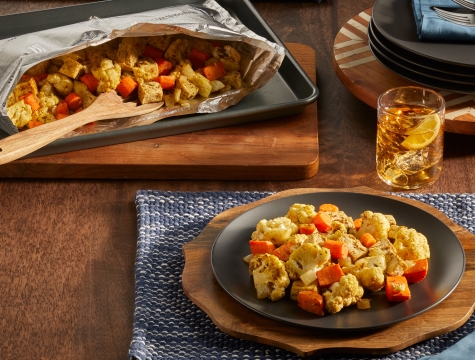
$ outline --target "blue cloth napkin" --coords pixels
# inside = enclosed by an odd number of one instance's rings
[[[269,192],[182,192],[138,191],[135,200],[138,218],[138,237],[135,274],[136,283],[135,296],[135,307],[132,339],[129,350],[129,360],[185,359],[266,359],[293,360],[302,358],[291,352],[278,348],[232,337],[219,330],[205,313],[187,298],[182,289],[181,279],[184,263],[181,247],[187,242],[197,237],[210,221],[218,214],[230,208],[259,200],[273,194]],[[329,354],[310,357],[310,359],[341,360],[393,360],[397,359],[416,360],[429,355],[437,356],[422,358],[433,360],[464,359],[472,359],[475,352],[475,315],[473,315],[459,328],[446,334],[419,343],[394,353],[386,355],[373,355]],[[454,221],[475,234],[475,194],[398,194],[433,206],[444,213]]]
[[[434,6],[444,8],[449,8],[456,9],[462,7],[451,0],[412,0],[412,4],[418,35],[421,41],[454,42],[475,42],[475,27],[463,26],[455,24],[440,18],[431,7]]]

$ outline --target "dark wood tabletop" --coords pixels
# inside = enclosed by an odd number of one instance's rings
[[[297,181],[129,180],[0,179],[0,354],[3,359],[126,359],[131,338],[134,302],[134,264],[137,238],[134,196],[137,190],[146,189],[179,191],[262,190],[278,191],[294,188],[343,188],[364,186],[383,191],[393,191],[376,177],[375,166],[376,111],[352,95],[339,80],[332,66],[334,38],[344,23],[360,12],[372,7],[374,0],[347,1],[331,0],[321,3],[309,1],[253,1],[253,5],[284,42],[302,43],[314,48],[317,58],[317,82],[320,92],[318,103],[319,151],[319,171],[313,178]],[[475,193],[475,135],[445,133],[444,169],[440,178],[434,185],[416,192],[427,193]],[[4,15],[88,2],[79,0],[53,1],[7,1],[0,3],[0,14]]]

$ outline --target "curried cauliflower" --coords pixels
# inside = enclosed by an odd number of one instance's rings
[[[223,48],[217,47],[213,47],[212,53],[213,57],[218,58],[222,62],[224,66],[227,71],[240,71],[240,63],[241,57],[238,51],[226,44]]]
[[[357,278],[351,274],[347,274],[340,278],[340,280],[338,283],[334,283],[323,295],[325,300],[325,304],[326,310],[332,314],[334,314],[342,310],[343,307],[349,306],[357,303],[362,297],[364,293],[363,287],[359,285]]]
[[[291,222],[291,220],[285,217],[279,217],[271,220],[267,220],[263,219],[257,224],[256,229],[252,234],[251,237],[252,240],[264,240],[271,241],[274,245],[279,246],[285,243],[290,237],[298,232],[298,226]]]
[[[389,240],[384,238],[379,241],[375,244],[369,249],[369,256],[385,255],[386,267],[385,273],[391,276],[403,275],[404,271],[407,270],[408,266],[402,258],[398,256],[395,248]]]
[[[301,279],[306,286],[317,279],[316,272],[330,262],[331,258],[330,251],[326,248],[322,248],[315,244],[305,243],[291,253],[289,260],[284,264],[291,280],[296,280]]]
[[[292,222],[298,225],[301,224],[310,224],[314,218],[317,214],[313,205],[310,205],[295,203],[289,209],[286,215]]]
[[[58,72],[53,74],[49,74],[46,79],[47,82],[53,85],[53,86],[59,94],[63,97],[67,96],[67,95],[73,91],[73,80],[72,80],[67,76]]]
[[[118,63],[114,63],[111,59],[104,58],[101,62],[99,67],[92,67],[91,71],[94,76],[99,82],[97,89],[97,93],[105,93],[115,89],[120,82],[121,78],[121,68]]]
[[[366,211],[361,214],[362,224],[356,235],[357,238],[360,238],[363,233],[369,233],[378,241],[384,238],[387,238],[390,226],[390,223],[386,216],[380,213],[374,213],[370,211]]]
[[[374,292],[381,290],[385,284],[385,279],[384,272],[386,269],[386,263],[384,255],[379,255],[377,256],[369,257],[365,257],[356,261],[354,265],[347,267],[345,267],[342,269],[345,274],[351,273],[357,278],[360,284],[364,288]]]
[[[274,255],[270,254],[259,254],[254,256],[253,256],[249,263],[249,272],[253,277],[258,299],[270,298],[273,301],[279,301],[285,294],[285,289],[291,284],[283,262]]]
[[[404,226],[394,225],[390,227],[389,233],[389,237],[395,240],[393,244],[398,255],[404,260],[416,260],[430,258],[430,251],[427,239],[424,235],[418,232],[414,229],[410,229]]]

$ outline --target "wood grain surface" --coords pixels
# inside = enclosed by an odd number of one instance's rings
[[[108,146],[14,161],[0,166],[0,177],[37,178],[85,178],[146,179],[199,179],[234,180],[298,180],[310,178],[318,172],[318,138],[317,103],[312,103],[304,108],[302,113],[292,116],[232,126]],[[285,45],[315,83],[316,77],[316,60],[314,50],[306,44],[290,43]],[[0,165],[3,157],[0,152]],[[21,136],[26,133],[21,133],[14,136]],[[38,132],[44,127],[37,127]],[[3,141],[8,141],[11,136]]]
[[[276,346],[292,351],[302,356],[307,356],[325,352],[340,353],[364,353],[377,354],[394,352],[420,341],[445,333],[462,325],[473,312],[475,295],[475,235],[456,224],[445,215],[432,207],[410,199],[403,199],[363,187],[349,189],[294,189],[281,192],[254,203],[233,208],[222,213],[213,219],[198,237],[183,246],[185,265],[182,278],[182,284],[186,295],[213,319],[214,323],[224,332],[233,336]],[[330,191],[354,192],[382,196],[411,204],[433,215],[449,227],[457,236],[463,245],[466,255],[466,270],[460,283],[453,293],[438,306],[413,318],[383,329],[334,334],[336,333],[323,330],[313,330],[281,323],[258,314],[240,304],[221,287],[214,277],[210,262],[211,249],[214,241],[224,227],[231,221],[245,212],[267,202],[289,196],[313,192]]]
[[[350,188],[363,186],[382,191],[394,190],[379,180],[375,171],[376,110],[351,93],[339,79],[333,68],[333,46],[336,35],[348,20],[373,5],[374,0],[347,1],[335,0],[318,3],[310,1],[275,1],[255,0],[253,4],[269,25],[284,42],[309,45],[317,54],[317,84],[321,91],[318,101],[319,170],[314,177],[296,181],[206,180],[194,179],[178,180],[160,179],[98,179],[16,178],[0,178],[0,325],[0,357],[6,360],[29,359],[94,359],[109,360],[126,359],[131,339],[134,304],[134,267],[137,239],[137,219],[134,197],[137,190],[189,191],[280,191],[297,188]],[[473,135],[445,133],[444,168],[438,182],[415,193],[475,193],[475,148]],[[0,7],[0,14],[30,11],[87,2],[82,0],[44,1],[25,0],[3,0]]]
[[[335,38],[334,45],[334,69],[339,78],[352,93],[367,104],[376,109],[379,95],[391,88],[402,86],[425,86],[405,78],[392,71],[379,62],[370,50],[368,42],[368,26],[372,12],[372,7],[358,14],[348,21],[340,30]],[[475,95],[443,91],[439,91],[446,101],[445,131],[458,133],[475,135]]]

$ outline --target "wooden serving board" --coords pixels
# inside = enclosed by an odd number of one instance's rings
[[[327,352],[338,353],[356,353],[379,354],[394,352],[416,343],[445,333],[460,327],[470,316],[474,310],[475,292],[475,235],[455,223],[442,213],[430,206],[414,200],[393,196],[364,187],[347,189],[294,189],[281,192],[253,203],[227,210],[214,218],[198,237],[183,246],[185,265],[182,277],[182,284],[185,294],[199,307],[210,316],[213,321],[221,330],[229,335],[282,348],[304,356]],[[355,192],[382,196],[415,205],[439,219],[453,231],[461,242],[466,254],[466,265],[465,272],[460,283],[451,295],[436,307],[413,318],[383,329],[357,332],[347,332],[338,334],[289,325],[268,318],[256,313],[240,304],[221,287],[214,277],[210,262],[212,245],[220,232],[228,223],[243,213],[260,205],[276,199],[300,194],[325,191]]]
[[[225,180],[298,180],[312,177],[318,172],[319,162],[317,114],[316,102],[307,106],[302,113],[293,116],[164,137],[27,159],[19,160],[0,166],[0,177],[7,178],[105,178],[128,179],[202,179]],[[290,43],[285,45],[314,82],[316,81],[316,57],[313,48],[302,44]]]
[[[422,85],[404,78],[385,67],[374,57],[369,47],[367,31],[372,12],[372,8],[359,14],[350,20],[341,28],[334,41],[334,52],[333,65],[337,75],[342,82],[352,94],[373,108],[377,109],[377,101],[380,94],[391,88],[410,85],[417,86]],[[462,94],[445,91],[439,91],[446,101],[445,131],[450,132],[468,134],[475,134],[475,94]]]

